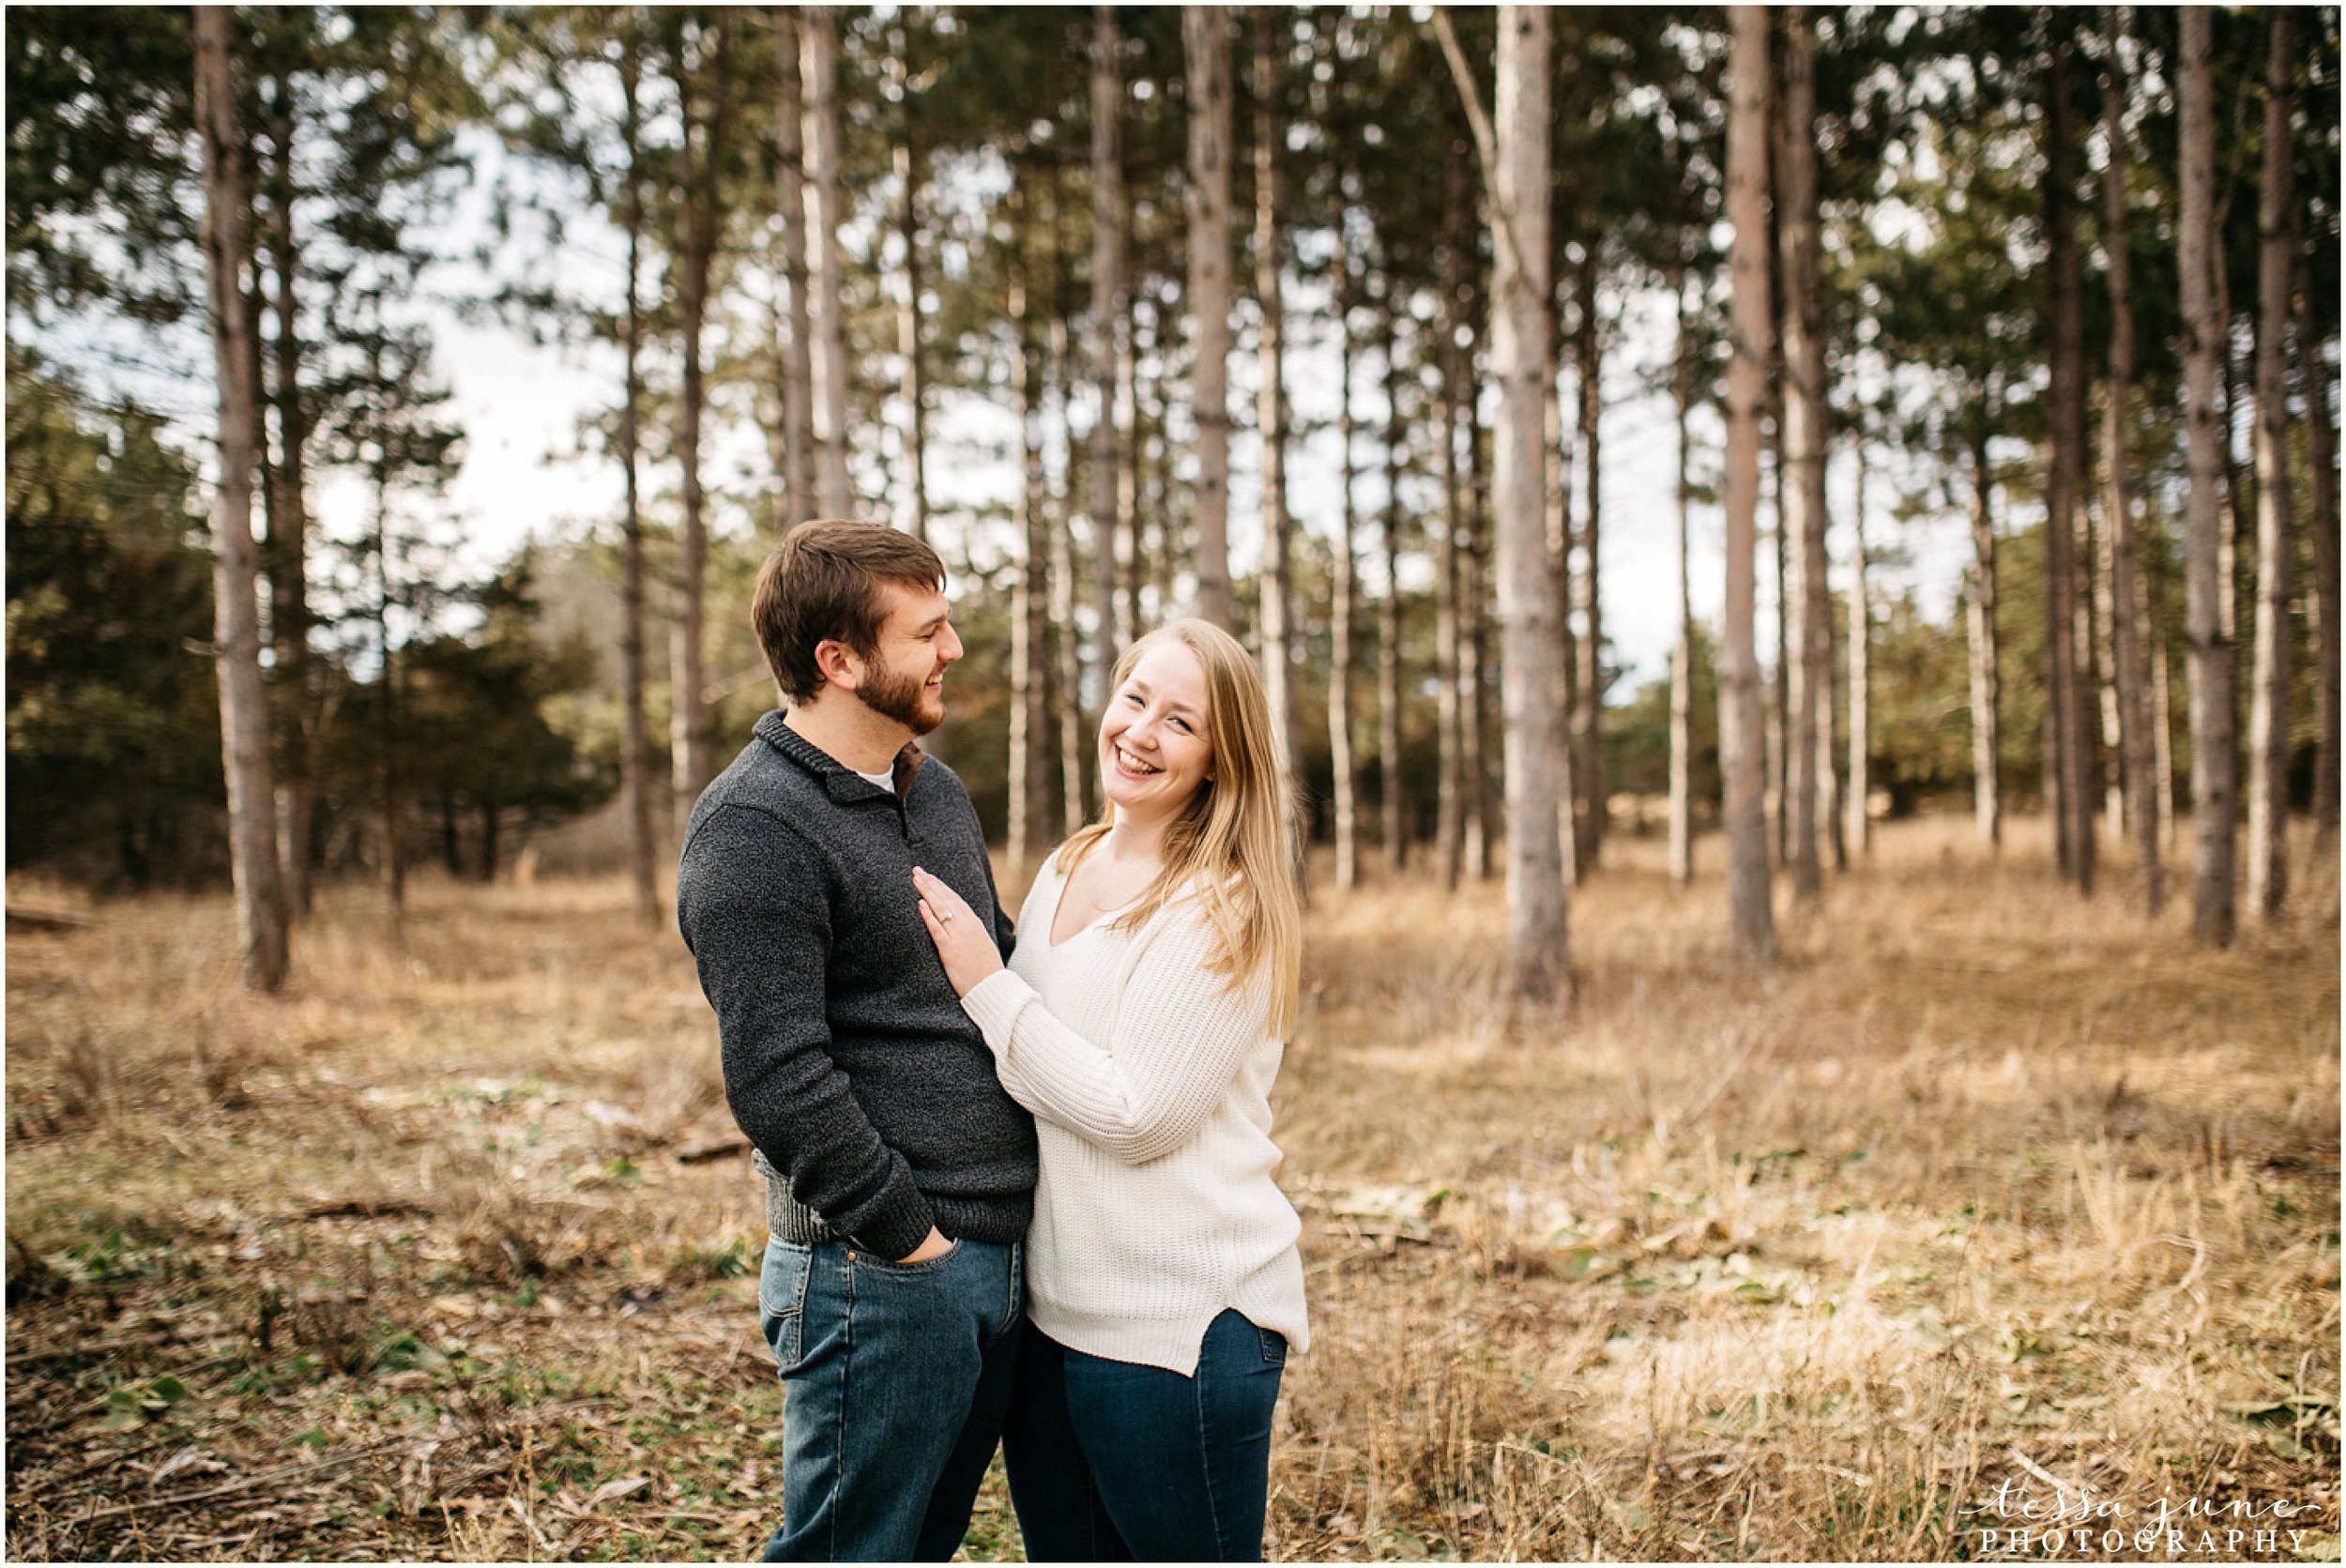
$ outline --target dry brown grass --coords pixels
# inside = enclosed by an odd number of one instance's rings
[[[1287,1558],[1898,1559],[1997,1556],[1995,1501],[2087,1492],[2139,1525],[2187,1500],[2298,1507],[2299,1549],[2337,1555],[2339,1047],[2336,868],[2307,872],[2296,916],[2218,954],[2192,948],[2181,910],[2146,928],[2123,883],[2085,905],[2056,884],[2029,824],[1990,867],[1957,823],[1899,825],[1814,911],[1787,914],[1784,964],[1757,972],[1727,959],[1713,840],[1704,881],[1673,891],[1652,841],[1621,840],[1572,907],[1579,997],[1563,1015],[1515,1016],[1497,995],[1498,891],[1444,892],[1414,878],[1317,901],[1308,964],[1309,1012],[1281,1082],[1284,1180],[1303,1212],[1317,1344],[1291,1364],[1274,1456],[1271,1553]],[[708,1014],[674,935],[640,931],[616,881],[484,889],[424,882],[395,950],[368,891],[334,891],[299,937],[294,987],[275,1002],[240,996],[224,899],[100,905],[90,929],[8,939],[8,1551],[23,1558],[744,1557],[771,1521],[780,1399],[753,1321],[761,1196],[739,1156],[685,1165],[676,1153],[726,1128]],[[983,1498],[970,1556],[1016,1554],[998,1484]]]

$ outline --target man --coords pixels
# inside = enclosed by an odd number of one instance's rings
[[[760,1279],[761,1321],[785,1381],[784,1522],[766,1548],[767,1560],[945,1560],[958,1545],[1003,1422],[1021,1314],[1021,1246],[1031,1210],[1038,1149],[1031,1119],[1001,1090],[981,1033],[962,1011],[922,921],[911,875],[916,863],[956,888],[1007,954],[1011,942],[978,820],[960,780],[915,743],[943,719],[943,677],[964,651],[949,621],[940,560],[924,543],[879,524],[812,521],[794,529],[761,569],[752,612],[764,654],[788,706],[760,718],[751,743],[701,797],[688,825],[678,870],[678,919],[718,1020],[727,1098],[768,1181],[770,1239]]]

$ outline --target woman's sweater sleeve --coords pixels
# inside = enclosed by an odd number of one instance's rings
[[[1269,1027],[1269,990],[1263,974],[1235,987],[1207,968],[1218,948],[1202,911],[1168,911],[1161,929],[1148,936],[1122,988],[1110,1041],[1103,1046],[1052,1015],[1026,981],[1007,968],[987,978],[962,999],[995,1056],[1003,1088],[1033,1114],[1106,1149],[1129,1165],[1144,1164],[1174,1151],[1189,1140],[1221,1100],[1250,1047],[1262,1041]]]

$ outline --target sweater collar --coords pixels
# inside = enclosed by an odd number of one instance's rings
[[[760,717],[754,729],[756,736],[820,778],[830,799],[839,803],[889,795],[857,771],[830,755],[789,726],[782,709],[771,709]],[[926,757],[917,741],[907,741],[893,760],[894,799],[903,799]]]

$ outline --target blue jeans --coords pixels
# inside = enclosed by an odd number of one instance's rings
[[[764,1560],[945,1561],[960,1545],[976,1495],[998,1442],[1013,1387],[1022,1302],[1022,1246],[962,1240],[937,1259],[902,1267],[841,1243],[808,1245],[769,1239],[759,1283],[760,1323],[785,1382],[784,1523],[766,1545]]]
[[[1235,1310],[1224,1310],[1207,1330],[1195,1377],[1100,1358],[1061,1346],[1028,1322],[1020,1351],[1016,1392],[1003,1439],[1010,1485],[1029,1561],[1261,1561],[1272,1413],[1287,1352],[1284,1335],[1258,1328]]]

